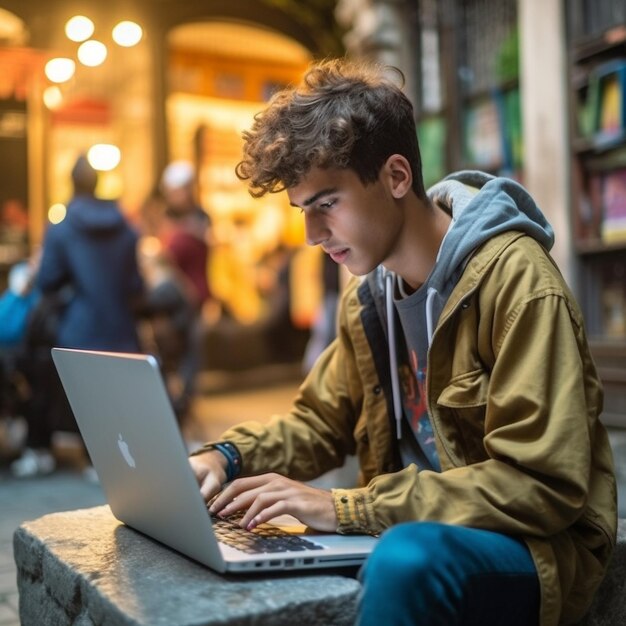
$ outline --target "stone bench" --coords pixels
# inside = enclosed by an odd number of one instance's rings
[[[340,626],[354,624],[360,586],[357,580],[343,572],[298,573],[246,576],[221,576],[120,524],[111,514],[107,505],[90,509],[51,514],[21,525],[14,533],[14,554],[18,572],[19,606],[22,626],[89,626],[108,624],[118,626],[209,626],[214,625],[253,626]],[[626,624],[626,519],[620,522],[619,543],[609,574],[583,626],[615,626]]]

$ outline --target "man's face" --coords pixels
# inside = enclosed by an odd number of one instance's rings
[[[163,188],[163,194],[167,203],[172,209],[179,210],[185,210],[193,206],[193,194],[191,186],[182,186],[184,187],[172,188]]]
[[[311,245],[321,245],[336,263],[345,265],[350,272],[356,275],[364,275],[393,255],[398,245],[404,221],[402,210],[395,201],[381,176],[376,182],[364,185],[353,170],[333,168],[327,169],[313,168],[301,182],[287,190],[291,204],[301,209],[304,215],[307,243]]]

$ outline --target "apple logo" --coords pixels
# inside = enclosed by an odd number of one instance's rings
[[[124,441],[121,432],[117,443],[123,457],[126,462],[131,468],[135,468],[136,464],[135,460],[130,452],[128,444]]]

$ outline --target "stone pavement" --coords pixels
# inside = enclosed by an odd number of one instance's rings
[[[86,481],[79,470],[67,467],[47,477],[23,480],[17,480],[10,477],[4,467],[0,477],[0,626],[19,626],[18,599],[12,541],[14,531],[23,521],[36,519],[47,513],[96,506],[106,502],[100,486]]]

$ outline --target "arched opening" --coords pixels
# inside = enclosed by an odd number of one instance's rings
[[[285,254],[300,253],[304,239],[302,217],[290,206],[285,193],[271,194],[261,199],[251,199],[245,183],[236,178],[235,167],[241,158],[241,132],[252,124],[254,114],[261,110],[275,91],[299,79],[313,56],[303,45],[277,32],[245,22],[229,21],[210,21],[183,25],[172,30],[168,38],[169,51],[166,111],[170,160],[184,159],[194,162],[198,175],[198,196],[201,204],[211,217],[213,225],[213,249],[209,271],[212,290],[228,315],[241,325],[260,325],[274,313],[275,296],[268,284],[277,278],[278,269],[275,264]],[[289,311],[296,326],[307,327],[306,296],[291,299],[301,305],[300,311]]]

